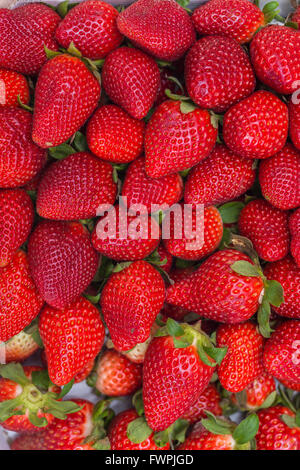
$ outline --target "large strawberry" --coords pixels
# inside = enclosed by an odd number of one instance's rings
[[[300,206],[300,186],[299,182],[300,168],[300,152],[293,147],[290,143],[287,143],[282,150],[271,158],[261,162],[259,169],[259,180],[263,196],[273,205],[281,209],[292,209]]]
[[[80,128],[95,109],[98,103],[100,96],[101,88],[99,82],[93,74],[87,67],[81,59],[65,54],[61,54],[49,60],[43,67],[39,75],[35,91],[35,100],[32,137],[35,143],[44,148],[57,146],[64,142],[74,134]]]
[[[134,118],[141,119],[145,117],[150,109],[153,105],[159,89],[160,79],[160,74],[158,66],[154,60],[146,54],[137,49],[126,47],[121,47],[111,52],[105,60],[102,72],[102,82],[104,90],[113,102],[121,107]]]
[[[140,48],[160,59],[171,61],[177,60],[188,50],[195,40],[195,33],[191,19],[186,11],[175,0],[139,0],[131,5],[119,15],[117,22],[119,30],[135,44]]]
[[[243,48],[232,38],[219,35],[203,37],[191,48],[186,57],[185,62],[185,81],[188,93],[193,101],[202,108],[211,108],[218,112],[224,112],[232,105],[251,94],[254,90],[255,86],[255,76],[249,58]]]
[[[229,201],[238,197],[247,191],[253,184],[255,180],[255,165],[251,159],[242,157],[234,153],[224,145],[217,144],[208,157],[193,168],[188,175],[185,186],[184,201],[188,204],[202,204],[209,205],[220,204]]]
[[[293,423],[295,420],[295,413],[285,406],[278,405],[276,406],[261,410],[258,412],[259,422],[259,428],[256,437],[256,446],[257,450],[300,450],[300,427]]]
[[[164,301],[165,293],[164,281],[158,271],[151,265],[145,261],[135,261],[119,272],[116,272],[111,275],[104,288],[100,299],[100,303],[104,318],[114,345],[116,349],[123,351],[131,349],[138,343],[143,343],[149,337],[151,328],[154,321],[161,309]]]
[[[32,140],[31,136],[32,124],[32,116],[30,112],[14,107],[5,106],[0,108],[0,187],[5,188],[12,188],[24,185],[32,179],[42,168],[46,162],[46,152],[38,147]]]
[[[71,9],[60,23],[55,32],[56,40],[67,50],[72,42],[82,55],[91,59],[102,59],[112,50],[119,46],[123,38],[117,27],[116,20],[119,12],[111,5],[100,0],[87,0]]]
[[[238,408],[243,411],[248,410],[255,410],[261,407],[267,407],[273,403],[276,397],[276,384],[274,379],[268,372],[264,371],[261,375],[259,375],[255,380],[245,387],[245,389],[241,392],[235,393],[230,396],[231,401],[235,404],[237,404]]]
[[[115,163],[127,163],[137,158],[142,152],[143,146],[145,122],[134,119],[119,107],[111,104],[99,107],[89,121],[86,132],[88,146],[92,152],[103,160]]]
[[[0,106],[19,106],[18,97],[23,104],[28,105],[30,96],[29,87],[26,78],[22,75],[16,72],[2,68],[0,68]]]
[[[53,221],[43,221],[36,228],[30,237],[28,245],[28,253],[30,269],[33,278],[41,295],[46,302],[53,307],[62,309],[68,306],[75,301],[91,282],[97,270],[99,259],[98,255],[92,246],[89,233],[80,223],[73,223]]]
[[[266,85],[281,94],[291,94],[295,89],[296,83],[300,78],[300,61],[298,58],[298,51],[300,51],[300,36],[296,30],[287,26],[272,25],[261,29],[255,36],[250,45],[250,53],[253,66],[258,79]]]
[[[52,50],[57,50],[58,46],[54,38],[55,29],[62,18],[48,6],[42,3],[34,3],[21,6],[12,10],[4,9],[0,9],[0,66],[22,73],[30,75],[37,74],[46,60],[46,56],[44,46]]]
[[[5,359],[6,363],[13,362],[22,362],[29,357],[36,351],[39,349],[39,346],[35,340],[34,335],[27,331],[23,330],[14,336],[5,343]],[[29,330],[32,328],[29,326]]]
[[[277,152],[282,149],[286,141],[288,132],[288,113],[287,106],[275,95],[267,91],[259,90],[254,93],[229,109],[224,116],[223,129],[223,135],[226,145],[234,152],[244,157],[264,159],[272,156]]]
[[[10,262],[6,267],[0,268],[0,341],[7,341],[22,330],[31,323],[33,319],[37,316],[43,304],[43,301],[37,290],[35,285],[29,273],[28,261],[27,256],[24,251],[18,250]]]
[[[292,214],[289,220],[289,225],[291,236],[291,253],[293,256],[297,265],[298,265],[300,269],[300,208],[299,208]]]
[[[113,204],[115,200],[117,191],[117,186],[113,179],[113,171],[112,166],[104,162],[87,152],[79,152],[71,155],[62,160],[55,162],[47,168],[42,177],[38,187],[37,199],[36,206],[38,214],[42,217],[50,219],[63,220],[86,219],[96,217],[99,206],[107,204]]]
[[[202,394],[199,397],[196,402],[192,405],[190,409],[183,414],[181,418],[187,420],[191,425],[202,419],[206,417],[206,410],[212,413],[216,416],[222,415],[222,409],[220,405],[221,397],[215,384],[209,384]]]
[[[156,178],[187,169],[205,159],[210,153],[216,142],[217,136],[217,130],[211,122],[211,117],[208,111],[193,106],[186,111],[183,107],[185,104],[180,101],[167,100],[160,105],[155,111],[150,120],[146,128],[145,141],[145,152],[146,160],[145,164],[146,172],[149,177]]]
[[[31,199],[25,191],[21,189],[9,189],[5,190],[0,190],[0,232],[2,235],[0,250],[0,267],[6,266],[11,260],[16,251],[27,239],[32,227],[34,216],[34,209]]]

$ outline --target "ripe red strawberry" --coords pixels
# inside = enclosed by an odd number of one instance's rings
[[[227,353],[221,364],[218,367],[218,377],[223,387],[228,391],[236,393],[241,391],[263,372],[263,365],[262,361],[264,340],[262,336],[258,331],[257,326],[253,323],[247,322],[234,325],[220,325],[217,331],[217,347],[228,347]]]
[[[101,88],[97,79],[86,66],[81,59],[65,54],[61,54],[48,61],[43,67],[39,75],[35,91],[35,100],[32,137],[33,141],[41,147],[46,148],[60,145],[72,136],[80,128],[95,109],[100,98]]]
[[[19,106],[18,97],[19,94],[20,100],[23,104],[28,104],[30,96],[29,87],[26,78],[22,75],[16,72],[0,68],[0,106]]]
[[[21,362],[29,357],[39,349],[38,345],[35,341],[32,335],[28,333],[23,330],[21,332],[14,336],[5,343],[5,359],[6,363],[13,362]]]
[[[116,20],[119,12],[111,5],[100,0],[88,0],[80,4],[78,4],[68,12],[64,19],[60,23],[57,28],[55,34],[56,40],[67,50],[72,42],[82,55],[91,59],[102,59],[112,50],[119,46],[123,38],[117,27]]]
[[[103,87],[108,96],[115,104],[120,106],[131,116],[136,119],[141,119],[145,117],[150,109],[153,105],[158,93],[160,81],[160,74],[159,69],[155,61],[144,53],[137,49],[126,47],[121,47],[111,52],[105,60],[102,70],[102,81]]]
[[[224,145],[217,144],[208,157],[193,168],[190,172],[186,181],[184,199],[186,204],[199,204],[212,205],[224,203],[238,197],[249,189],[253,184],[255,180],[255,167],[253,160],[236,155]]]
[[[212,413],[216,416],[222,415],[222,409],[220,405],[221,397],[215,385],[210,383],[208,386],[188,411],[183,414],[181,418],[187,420],[191,424],[195,423],[206,417],[205,411],[208,411]]]
[[[284,292],[284,302],[278,307],[272,306],[273,310],[279,315],[296,319],[300,319],[300,269],[289,255],[287,257],[279,261],[267,264],[264,270],[264,274],[269,280],[272,279],[277,281],[282,285]]]
[[[289,388],[300,391],[300,322],[296,320],[287,320],[277,326],[275,330],[267,341],[265,345],[263,357],[264,366],[269,373],[280,381],[289,382]]]
[[[124,351],[131,349],[138,343],[143,343],[149,337],[151,328],[154,321],[161,309],[164,301],[165,293],[164,281],[158,271],[151,265],[145,261],[135,261],[119,272],[113,273],[107,282],[102,292],[100,303],[105,322],[107,326],[115,348],[119,350]]]
[[[127,114],[127,113],[117,106],[110,104],[98,108],[88,123],[86,133],[88,146],[92,152],[103,160],[115,163],[127,163],[137,158],[142,152],[143,146],[145,122],[136,120]]]
[[[98,268],[99,256],[93,248],[90,240],[90,236],[86,228],[77,222],[72,223],[53,221],[43,221],[36,228],[30,237],[28,245],[28,254],[30,270],[33,278],[38,289],[44,300],[50,305],[55,308],[63,309],[73,303],[91,282]]]
[[[8,340],[21,331],[37,316],[43,304],[43,302],[29,273],[27,256],[24,251],[18,250],[11,261],[6,267],[0,268],[0,342]]]
[[[71,381],[85,366],[88,363],[94,359],[99,352],[104,342],[105,330],[98,311],[96,307],[83,297],[80,297],[76,302],[69,307],[59,311],[54,308],[46,305],[41,312],[39,323],[39,330],[45,349],[50,380],[57,385],[64,385]]]
[[[299,103],[293,101],[292,97],[288,103],[289,119],[289,134],[292,141],[294,145],[297,149],[300,149],[300,108]]]
[[[198,260],[205,257],[211,253],[217,248],[221,241],[223,233],[223,223],[219,211],[213,206],[205,208],[202,213],[197,214],[195,205],[189,213],[182,203],[181,205],[182,213],[182,220],[173,213],[170,216],[170,238],[163,240],[165,248],[174,256],[184,259]]]
[[[283,148],[287,138],[288,130],[288,113],[287,106],[275,95],[267,91],[259,90],[254,93],[229,109],[224,116],[223,129],[223,135],[226,145],[234,152],[244,157],[264,159],[270,157]]]
[[[211,108],[218,112],[224,112],[231,106],[252,93],[255,87],[255,76],[249,58],[243,48],[232,38],[219,35],[203,37],[191,48],[186,57],[185,64],[185,80],[188,93],[191,98],[196,104],[202,108]]]
[[[34,209],[31,199],[25,191],[21,189],[9,189],[5,190],[0,190],[0,232],[2,235],[0,250],[0,267],[6,266],[12,259],[16,251],[27,239],[32,227],[34,216]]]
[[[148,176],[145,170],[145,159],[141,157],[131,163],[127,170],[122,189],[122,196],[127,198],[127,203],[128,207],[135,204],[144,205],[149,213],[157,211],[159,206],[162,210],[164,210],[176,203],[181,199],[183,188],[183,184],[181,176],[177,173],[153,179]],[[155,208],[151,208],[152,205],[156,206]]]
[[[298,207],[300,204],[300,187],[299,183],[300,165],[300,153],[291,144],[287,143],[282,150],[271,158],[261,162],[259,169],[259,180],[263,196],[273,205],[281,209],[292,209]]]
[[[181,103],[180,101],[167,100],[158,107],[152,116],[146,128],[145,140],[146,172],[149,177],[156,178],[187,169],[204,159],[209,155],[216,142],[217,134],[217,130],[211,122],[210,113],[206,110],[196,108],[187,113],[182,112]]]
[[[238,405],[241,410],[254,410],[259,408],[265,403],[267,403],[266,400],[274,399],[276,394],[276,385],[274,379],[268,372],[264,371],[261,375],[258,376],[255,380],[245,387],[244,391],[240,393],[236,394],[232,394],[230,398],[233,403]]]
[[[173,0],[138,0],[119,15],[117,22],[119,30],[137,46],[154,56],[167,61],[179,60],[195,41],[195,33],[191,19],[188,14],[178,3]]]
[[[60,16],[47,5],[40,3],[34,3],[21,6],[15,9],[0,9],[0,66],[28,75],[37,74],[42,66],[46,61],[46,56],[44,46],[52,50],[57,50],[58,46],[54,38],[55,29],[61,20]]]
[[[95,359],[93,359],[88,362],[84,366],[79,373],[74,376],[74,384],[79,383],[87,379],[88,375],[89,376],[93,369],[95,364]],[[41,352],[40,356],[41,358],[42,364],[48,368],[47,358],[46,355],[45,350],[44,348]]]
[[[32,120],[32,116],[30,112],[14,107],[5,107],[0,107],[0,187],[5,188],[12,188],[24,185],[32,179],[42,168],[46,162],[46,152],[35,145],[31,138]]]
[[[182,307],[169,304],[165,302],[161,313],[167,317],[170,317],[177,321],[183,321],[184,317],[190,313],[190,311]],[[178,268],[174,266],[169,275],[170,279],[176,283],[182,280],[187,278],[189,274],[190,274],[196,269],[191,266],[184,268]]]
[[[197,270],[184,279],[175,283],[167,289],[166,301],[171,304],[186,308],[190,311],[194,312],[205,318],[226,323],[238,323],[249,319],[258,310],[260,297],[262,293],[263,285],[263,280],[259,277],[249,277],[238,274],[232,270],[231,266],[238,261],[247,261],[253,263],[248,256],[236,250],[229,249],[217,252],[210,256],[201,265]]]
[[[294,212],[290,217],[289,221],[289,225],[291,236],[291,253],[293,256],[296,263],[299,267],[300,269],[300,208]]]
[[[99,206],[103,204],[114,204],[117,191],[117,186],[113,179],[113,169],[109,164],[100,160],[87,152],[79,152],[71,155],[62,160],[54,162],[44,173],[38,187],[36,206],[38,214],[42,217],[52,219],[63,220],[86,219],[96,217]]]
[[[257,29],[265,24],[264,16],[261,10],[254,4],[247,0],[211,0],[206,3],[198,7],[194,12],[192,16],[193,23],[197,32],[201,35],[214,34],[223,34],[235,38],[238,42],[242,44],[251,40]]]
[[[285,423],[284,418],[295,418],[295,414],[289,408],[279,405],[261,410],[257,414],[259,418],[259,429],[256,438],[256,446],[257,450],[300,450],[300,427],[295,427],[291,428]]]
[[[287,255],[289,251],[290,238],[288,226],[288,213],[274,207],[269,203],[262,199],[256,199],[248,203],[241,211],[238,223],[239,233],[251,240],[256,251],[259,257],[266,261],[272,262],[281,259]]]
[[[145,421],[144,418],[139,418],[139,416],[135,409],[130,409],[120,413],[113,419],[111,423],[108,431],[108,435],[111,447],[111,450],[168,450],[170,447],[169,443],[162,447],[156,444],[154,438],[154,432],[149,428],[148,436],[140,442],[132,442],[130,439],[130,434],[128,431],[128,425],[138,419]]]
[[[282,94],[291,94],[295,89],[295,82],[300,78],[300,62],[297,57],[297,54],[300,49],[300,37],[298,33],[295,29],[285,26],[272,25],[261,29],[255,36],[250,45],[250,53],[252,62],[257,78],[276,92]]]
[[[135,364],[122,354],[113,349],[104,352],[99,361],[97,368],[97,381],[95,386],[98,391],[104,395],[117,397],[130,394],[136,391],[141,386],[142,380],[142,368],[141,364]]]

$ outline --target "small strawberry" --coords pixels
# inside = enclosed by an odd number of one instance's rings
[[[185,412],[181,418],[187,420],[191,424],[195,423],[206,417],[206,411],[208,411],[216,416],[222,415],[222,409],[220,405],[221,397],[215,385],[210,383],[208,386],[195,402],[187,412]]]
[[[293,256],[296,263],[299,267],[300,269],[300,208],[299,208],[291,215],[289,221],[289,225],[291,236],[291,253]]]
[[[113,179],[113,169],[108,163],[104,162],[87,152],[80,152],[70,155],[62,160],[57,161],[51,164],[43,174],[38,187],[36,206],[37,211],[40,216],[45,218],[57,220],[63,220],[86,219],[96,217],[99,206],[103,204],[113,204],[115,200],[117,191],[117,186]]]
[[[0,187],[5,188],[12,188],[21,186],[33,179],[46,163],[46,152],[38,147],[32,140],[31,136],[32,124],[32,116],[30,112],[14,107],[5,106],[0,108]]]
[[[0,190],[0,232],[2,235],[0,250],[0,267],[6,266],[12,259],[17,250],[27,239],[32,227],[34,216],[34,209],[31,199],[25,191],[21,189],[9,189],[5,190]]]
[[[131,41],[138,47],[160,59],[169,61],[179,60],[195,41],[195,33],[191,19],[186,11],[175,0],[138,0],[128,7],[118,16],[117,23],[119,30]]]
[[[41,147],[46,148],[60,145],[72,136],[81,127],[96,108],[100,97],[101,88],[97,79],[87,67],[80,58],[65,54],[61,54],[49,60],[43,67],[38,78],[35,91],[35,100],[32,137],[34,142]]]
[[[293,147],[290,143],[287,143],[282,150],[272,157],[262,162],[261,163],[259,169],[259,180],[263,196],[274,206],[280,209],[290,209],[297,208],[300,204],[300,187],[299,183],[300,165],[300,152]]]
[[[186,181],[184,199],[186,204],[203,204],[208,205],[221,204],[236,198],[247,191],[253,184],[255,180],[255,167],[253,160],[236,155],[224,145],[217,144],[208,157],[193,168],[189,173]]]
[[[124,395],[128,395],[136,391],[141,386],[142,380],[142,366],[139,364],[135,364],[122,354],[115,350],[111,349],[104,352],[99,361],[96,372],[97,375],[96,388],[99,392],[110,397],[114,396],[119,397]]]
[[[100,0],[88,0],[80,4],[78,4],[67,13],[65,17],[58,26],[55,32],[55,39],[67,50],[72,42],[83,56],[92,59],[102,59],[112,50],[118,47],[121,43],[123,38],[118,30],[116,22],[118,11],[111,5]]]
[[[29,87],[26,78],[22,75],[16,72],[2,68],[0,68],[0,106],[19,106],[18,96],[23,104],[28,105],[30,96]]]
[[[292,142],[297,149],[300,150],[300,107],[298,102],[296,101],[294,102],[292,98],[291,98],[288,104],[289,118],[289,134],[292,141]]]
[[[145,261],[135,261],[119,272],[113,273],[108,280],[101,294],[100,303],[106,325],[108,329],[115,348],[122,351],[126,351],[132,348],[138,343],[142,343],[146,341],[150,334],[151,327],[163,304],[165,295],[164,281],[158,271],[151,265]]]
[[[57,50],[58,46],[54,38],[55,29],[61,20],[60,16],[51,8],[45,4],[36,2],[32,4],[27,4],[11,10],[3,8],[0,9],[0,66],[9,69],[28,75],[37,74],[42,66],[46,61],[46,56],[44,46],[52,50]]]
[[[24,251],[18,250],[10,262],[6,267],[0,268],[0,341],[6,341],[16,335],[32,322],[32,321],[38,314],[43,304],[43,302],[29,273],[29,269],[27,256]]]
[[[126,47],[121,47],[111,52],[105,60],[102,72],[102,81],[103,87],[108,96],[116,105],[120,106],[132,117],[136,119],[141,119],[145,117],[150,109],[153,105],[158,93],[160,81],[160,74],[158,66],[155,61],[144,53],[137,49]]]
[[[276,396],[276,385],[274,379],[268,372],[264,371],[262,374],[257,377],[254,381],[247,385],[243,391],[236,393],[232,394],[230,398],[233,403],[238,405],[239,409],[243,410],[255,410],[261,407],[267,407],[273,403]]]
[[[68,383],[84,368],[86,364],[93,360],[99,352],[104,342],[105,330],[98,311],[96,307],[83,297],[80,297],[72,306],[63,310],[59,311],[52,307],[46,305],[42,310],[39,322],[39,330],[45,349],[50,380],[57,385],[64,385]]]
[[[23,330],[14,336],[5,343],[5,363],[14,362],[22,362],[36,352],[39,348],[39,346],[35,340],[32,334],[30,334]]]
[[[119,107],[111,104],[99,107],[89,121],[86,132],[88,145],[91,151],[103,160],[115,163],[127,163],[136,159],[142,152],[143,146],[145,122],[134,119]]]
[[[200,109],[193,106],[186,111],[185,107],[187,104],[180,101],[167,100],[160,105],[155,111],[147,125],[145,137],[145,150],[146,160],[145,164],[146,172],[149,177],[156,178],[178,172],[187,169],[205,159],[210,153],[215,144],[217,136],[217,129],[213,126],[209,112],[206,110]]]
[[[30,270],[37,287],[43,298],[48,304],[55,308],[63,309],[71,304],[75,301],[91,282],[97,270],[99,261],[99,256],[93,248],[90,239],[90,235],[87,230],[80,224],[76,222],[72,223],[53,221],[42,221],[36,228],[29,239],[28,248],[28,255]]]
[[[261,410],[257,414],[259,418],[259,428],[256,437],[256,446],[257,450],[300,450],[300,427],[296,425],[294,427],[290,427],[288,423],[295,420],[295,413],[288,408],[280,405]]]
[[[223,137],[226,144],[233,152],[245,157],[262,159],[270,157],[283,148],[287,138],[288,130],[288,113],[287,106],[275,95],[267,91],[259,90],[254,93],[233,106],[227,111],[224,117],[223,128]]]

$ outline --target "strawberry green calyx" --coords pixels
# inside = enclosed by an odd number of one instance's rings
[[[197,109],[197,107],[190,99],[190,98],[185,96],[172,93],[170,89],[166,89],[165,92],[166,96],[170,99],[176,101],[180,101],[180,110],[183,114],[187,114]]]
[[[86,438],[84,441],[84,444],[91,444],[95,449],[102,450],[109,449],[107,441],[107,430],[110,423],[116,414],[114,412],[109,406],[112,400],[107,398],[106,400],[102,400],[97,403],[94,408],[92,418],[93,424],[93,428],[91,433]]]
[[[262,11],[264,15],[265,23],[266,24],[270,23],[273,19],[277,19],[279,22],[282,18],[280,15],[279,3],[276,1],[272,1],[268,3],[263,7]]]
[[[232,201],[227,203],[226,203],[218,207],[218,211],[219,211],[222,218],[223,223],[226,224],[234,224],[238,222],[239,216],[241,211],[245,206],[245,204],[241,201]]]
[[[66,142],[58,146],[50,147],[48,150],[51,157],[57,160],[61,160],[75,153],[80,152],[88,151],[87,141],[85,137],[82,133],[78,131]]]

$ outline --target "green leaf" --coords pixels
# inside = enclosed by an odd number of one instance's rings
[[[42,370],[40,371],[33,371],[31,375],[32,379],[32,382],[39,390],[44,391],[48,391],[50,384],[51,383],[49,378],[48,371],[46,370]]]
[[[168,318],[166,325],[169,335],[175,337],[180,337],[184,335],[184,330],[180,325],[178,322],[171,318]]]
[[[56,10],[59,15],[63,18],[65,17],[68,12],[69,0],[65,0],[57,6]]]
[[[72,154],[76,153],[76,152],[72,146],[68,144],[64,143],[58,146],[52,147],[51,146],[48,150],[51,156],[52,157],[59,160],[63,159]]]
[[[300,410],[298,410],[296,414],[295,421],[297,426],[300,427]]]
[[[270,337],[272,331],[270,325],[270,320],[271,310],[270,305],[267,299],[264,298],[261,305],[259,307],[257,314],[257,318],[259,326],[259,330],[263,337],[268,338]]]
[[[28,418],[31,424],[32,424],[37,427],[44,427],[48,425],[48,422],[46,418],[44,417],[38,417],[37,414],[33,413],[29,413]]]
[[[83,294],[85,298],[91,302],[92,304],[97,305],[99,302],[101,296],[101,292],[99,292],[99,293],[93,296],[94,295],[90,295],[86,293]]]
[[[33,339],[40,348],[43,348],[44,346],[43,342],[40,335],[38,328],[34,331],[33,331],[31,335]]]
[[[223,227],[223,235],[220,243],[218,249],[221,250],[228,247],[230,245],[232,234],[229,228],[225,227]]]
[[[190,0],[176,0],[177,3],[184,8],[187,7],[190,2]]]
[[[136,444],[140,443],[144,441],[151,435],[152,431],[150,427],[148,425],[144,417],[140,417],[132,421],[128,424],[127,431],[127,436],[130,441]]]
[[[76,57],[80,58],[82,57],[82,53],[78,50],[74,44],[74,42],[72,41],[69,46],[67,50],[68,53]]]
[[[250,414],[250,415],[240,422],[239,424],[235,429],[233,433],[233,438],[235,439],[236,443],[240,445],[245,444],[253,439],[257,433],[259,426],[259,420],[257,415],[255,414]]]
[[[259,408],[263,409],[268,408],[273,405],[275,400],[277,396],[277,394],[276,390],[272,392],[266,397],[266,398],[262,404]]]
[[[4,422],[12,416],[19,415],[23,415],[25,414],[25,410],[24,410],[19,398],[18,397],[10,400],[6,400],[0,403],[0,422]],[[20,407],[21,405],[22,409],[18,409],[18,412],[15,408]]]
[[[58,394],[58,399],[62,399],[65,395],[67,395],[72,388],[74,384],[74,377],[71,381],[64,386],[63,387],[59,395]]]
[[[220,421],[221,420],[216,421],[211,418],[205,418],[201,420],[201,424],[209,431],[214,434],[221,435],[226,435],[231,434],[231,430],[229,426],[228,426],[226,422],[225,421],[223,425]]]
[[[192,343],[187,340],[183,338],[184,339],[178,339],[174,337],[173,338],[173,343],[175,348],[184,348],[189,347]]]
[[[30,381],[25,375],[22,365],[19,363],[12,363],[14,362],[7,364],[3,365],[0,365],[0,375],[4,378],[11,380],[23,386],[24,386],[30,383]]]
[[[214,367],[218,364],[216,362],[212,362],[207,356],[207,355],[204,350],[202,344],[198,344],[197,346],[197,350],[199,357],[204,364],[210,367]]]
[[[269,280],[265,281],[265,297],[272,306],[279,307],[284,300],[284,293],[282,285],[277,281],[273,280]]]
[[[190,98],[186,96],[180,95],[173,93],[172,93],[170,89],[166,89],[165,91],[165,95],[170,99],[177,101],[190,101]]]
[[[228,348],[226,347],[222,348],[212,347],[203,346],[203,349],[209,356],[210,357],[216,361],[216,363],[220,365],[222,361],[226,355],[227,351]]]
[[[169,434],[168,429],[158,432],[156,432],[153,437],[156,445],[161,448],[165,446],[169,441]]]
[[[49,59],[50,60],[59,55],[61,55],[61,52],[55,51],[48,49],[44,44],[44,48],[47,59]]]
[[[188,113],[192,112],[197,109],[197,106],[192,103],[193,102],[188,102],[182,101],[180,104],[180,109],[181,113],[186,114],[190,114]]]
[[[237,261],[231,265],[231,269],[238,274],[249,277],[259,277],[260,275],[258,268],[254,265],[247,261],[242,260],[238,261]]]
[[[96,450],[111,450],[111,448],[110,443],[108,438],[106,436],[106,438],[98,440],[93,446]]]
[[[224,223],[228,224],[237,223],[239,218],[240,213],[244,206],[245,206],[243,202],[237,201],[233,201],[222,205],[222,206],[218,207],[218,209],[221,215],[223,222]]]
[[[143,402],[142,389],[140,390],[138,390],[134,395],[132,399],[133,406],[134,406],[139,416],[142,416],[144,413],[144,406]]]
[[[297,428],[298,426],[296,422],[295,417],[287,415],[288,414],[282,414],[281,416],[281,420],[290,428]]]
[[[187,420],[183,419],[179,419],[172,425],[171,436],[172,441],[176,441],[180,443],[183,443],[185,439],[187,430],[188,429],[190,424]]]
[[[84,134],[78,131],[75,134],[72,144],[78,152],[89,151],[86,138]]]
[[[272,1],[270,2],[269,2],[264,6],[262,11],[264,12],[262,13],[269,13],[275,10],[279,7],[279,3],[276,1]]]

